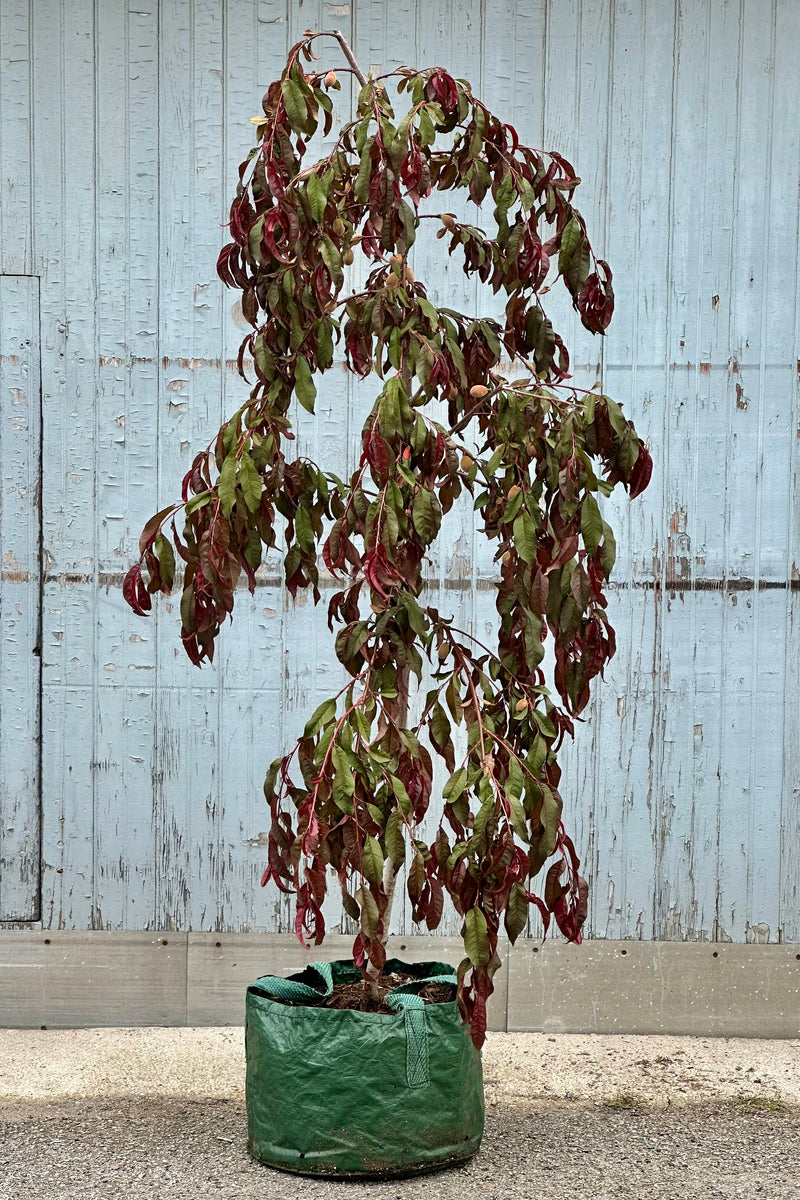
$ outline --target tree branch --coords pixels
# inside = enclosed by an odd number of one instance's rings
[[[339,42],[343,52],[346,58],[353,70],[362,87],[366,85],[368,81],[361,70],[350,47],[343,34],[339,30],[335,30],[331,33]]]

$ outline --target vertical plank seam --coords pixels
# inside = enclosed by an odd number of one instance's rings
[[[725,460],[723,500],[724,504],[722,578],[722,594],[723,598],[720,675],[720,737],[717,808],[717,826],[714,941],[720,941],[723,930],[721,919],[722,822],[723,794],[722,775],[724,771],[727,721],[727,675],[725,649],[727,642],[730,606],[727,595],[727,585],[729,576],[730,518],[729,498],[730,468],[729,457],[726,452]],[[737,229],[739,183],[738,154],[735,152],[733,166],[733,197],[729,263],[729,287],[728,343],[730,351],[734,351],[733,340],[736,295],[734,289],[734,271]],[[743,59],[744,0],[739,0],[739,9],[736,84],[735,145],[738,152],[741,136],[741,102]],[[730,447],[732,436],[732,413],[726,397],[726,448]]]
[[[36,361],[38,376],[36,395],[38,404],[37,423],[38,430],[37,493],[36,508],[38,520],[36,555],[38,573],[37,590],[37,615],[36,648],[38,652],[38,674],[36,730],[37,734],[36,769],[36,794],[39,851],[37,871],[35,920],[41,922],[43,916],[44,850],[43,755],[43,670],[44,558],[43,513],[44,457],[43,453],[44,433],[42,371],[42,347],[41,280],[37,275],[35,289],[35,333]],[[33,206],[31,202],[30,222],[33,229]]]
[[[751,656],[753,683],[750,699],[750,732],[748,826],[748,848],[745,891],[747,908],[746,919],[751,926],[759,922],[762,916],[754,912],[754,852],[756,840],[756,738],[759,682],[758,657],[761,599],[759,590],[763,496],[763,478],[765,383],[767,316],[767,287],[769,276],[770,229],[774,135],[775,50],[777,12],[775,0],[771,0],[771,19],[769,91],[767,137],[770,141],[767,157],[768,164],[764,184],[763,256],[766,267],[761,283],[761,296],[757,442],[756,453],[754,562],[753,567],[753,623],[751,645]]]
[[[790,365],[793,373],[789,399],[790,410],[789,451],[788,536],[785,579],[790,583],[794,566],[792,531],[800,526],[798,507],[800,503],[800,490],[798,486],[798,468],[800,429],[800,185],[795,188],[796,204],[794,228],[795,232],[794,306],[795,322],[793,359]],[[784,858],[791,872],[791,851],[787,851],[787,825],[790,814],[795,811],[795,785],[789,773],[798,755],[796,748],[800,731],[792,727],[791,718],[795,711],[790,703],[791,674],[788,666],[792,660],[787,653],[783,693],[783,735],[784,757],[780,803],[778,926],[778,940],[784,939],[787,917],[783,881],[790,873],[784,871]],[[787,651],[792,646],[793,624],[793,605],[797,603],[789,586],[786,593],[785,644]],[[795,890],[795,903],[791,914],[795,936],[800,936],[800,917]],[[796,747],[787,758],[786,747]],[[796,665],[794,671],[796,682],[800,682]]]
[[[665,267],[665,294],[669,299],[666,311],[665,363],[666,389],[666,402],[662,416],[663,450],[662,501],[660,549],[658,557],[659,585],[654,592],[653,701],[650,740],[652,751],[649,793],[653,826],[655,883],[652,899],[652,938],[658,938],[661,927],[662,903],[661,897],[663,852],[661,829],[664,804],[663,789],[663,771],[664,693],[662,671],[665,637],[665,549],[667,541],[666,517],[669,500],[671,429],[675,398],[674,372],[670,371],[670,353],[674,335],[672,314],[675,192],[676,188],[676,150],[677,132],[676,117],[680,53],[681,14],[680,5],[675,5],[673,17],[673,39],[670,132],[670,147],[667,222],[669,231]]]

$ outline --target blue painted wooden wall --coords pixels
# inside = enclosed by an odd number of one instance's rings
[[[322,614],[286,601],[275,560],[268,562],[253,600],[243,591],[215,668],[197,672],[178,649],[176,611],[164,602],[149,622],[130,615],[118,588],[144,518],[171,498],[192,455],[244,395],[232,363],[242,330],[213,271],[236,169],[253,137],[249,117],[303,28],[344,28],[365,68],[440,63],[472,85],[530,143],[566,153],[584,180],[582,207],[594,240],[615,269],[618,311],[606,341],[589,338],[564,308],[556,310],[583,383],[600,375],[649,439],[657,468],[646,496],[610,506],[621,550],[612,607],[621,648],[565,762],[564,799],[592,880],[591,934],[598,937],[791,941],[800,939],[800,581],[798,216],[800,4],[793,0],[358,0],[337,4],[311,0],[0,0],[0,411],[2,574],[0,685],[0,918],[63,928],[287,930],[290,915],[275,893],[259,889],[267,820],[260,789],[266,762],[295,738],[307,712],[338,678]],[[430,576],[430,595],[475,630],[492,630],[491,560],[474,540],[469,512],[450,513]],[[301,423],[301,444],[330,467],[352,456],[363,399],[342,370],[325,379],[316,420]],[[459,306],[490,306],[458,270],[421,244],[414,267],[435,295]]]

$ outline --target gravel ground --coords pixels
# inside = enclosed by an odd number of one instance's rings
[[[465,1168],[410,1180],[380,1184],[310,1180],[279,1173],[252,1162],[246,1154],[241,1030],[134,1029],[74,1031],[0,1031],[0,1197],[4,1200],[161,1200],[305,1200],[395,1198],[399,1200],[567,1200],[701,1198],[800,1200],[800,1041],[523,1034],[491,1034],[484,1055],[488,1123],[481,1153]]]

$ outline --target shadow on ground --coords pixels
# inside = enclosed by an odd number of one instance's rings
[[[244,1136],[244,1100],[146,1096],[41,1102],[0,1102],[0,1198],[7,1200],[35,1197],[39,1200],[213,1200],[326,1200],[330,1197],[460,1200],[567,1200],[697,1198],[796,1200],[800,1192],[800,1107],[756,1099],[650,1108],[625,1095],[599,1106],[561,1101],[491,1108],[482,1151],[466,1168],[394,1183],[352,1183],[306,1179],[272,1171],[248,1159]]]

